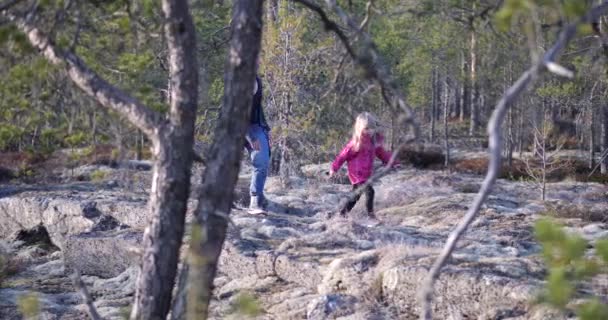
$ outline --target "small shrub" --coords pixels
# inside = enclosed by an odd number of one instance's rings
[[[567,234],[560,225],[546,219],[538,221],[535,226],[535,234],[542,247],[542,256],[548,268],[547,282],[543,292],[540,297],[540,302],[546,303],[560,310],[567,310],[574,299],[583,298],[583,302],[577,304],[573,307],[581,320],[602,319],[608,319],[608,305],[599,301],[596,297],[582,295],[577,289],[580,282],[590,280],[595,276],[606,271],[608,266],[608,239],[598,240],[595,245],[596,253],[592,256],[586,256],[585,252],[588,246],[587,241],[576,235]]]
[[[18,306],[19,310],[25,319],[36,319],[40,312],[40,304],[39,299],[36,293],[32,293],[21,296],[18,301]]]
[[[90,175],[90,179],[93,181],[100,181],[104,180],[107,174],[107,172],[102,170],[94,170]]]
[[[233,313],[248,317],[255,317],[260,315],[264,312],[260,302],[250,293],[242,292],[236,298],[233,307]]]

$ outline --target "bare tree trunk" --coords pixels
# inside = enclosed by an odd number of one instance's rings
[[[157,139],[152,140],[155,163],[153,171],[150,205],[152,213],[152,222],[144,234],[143,242],[144,246],[143,261],[135,297],[135,304],[131,314],[131,319],[165,319],[170,309],[179,256],[184,230],[185,217],[190,188],[190,180],[193,154],[194,128],[198,98],[198,68],[196,57],[195,29],[190,14],[187,0],[163,0],[162,5],[165,21],[164,30],[168,48],[170,100],[170,109],[167,121],[161,124]]]
[[[213,288],[213,282],[217,269],[218,260],[225,238],[234,190],[237,179],[250,112],[255,74],[255,62],[260,49],[262,22],[263,0],[236,0],[233,5],[232,26],[232,36],[226,68],[223,104],[215,134],[215,138],[208,155],[208,163],[203,176],[203,182],[196,211],[196,219],[193,229],[190,250],[190,282],[187,307],[189,319],[206,319]]]
[[[512,106],[509,110],[508,115],[508,129],[507,142],[506,140],[507,146],[506,145],[507,152],[507,162],[510,169],[512,170],[513,162],[514,139],[514,114],[516,107]],[[506,83],[513,83],[513,64],[511,61],[509,64],[508,75]]]
[[[468,85],[467,68],[467,61],[465,52],[462,49],[461,54],[461,80],[462,82],[460,90],[460,109],[459,114],[461,122],[464,122],[466,118],[466,111],[468,91],[467,89]]]
[[[444,83],[444,97],[443,101],[444,105],[443,124],[444,126],[444,138],[445,158],[444,165],[447,169],[449,166],[450,159],[449,138],[449,130],[448,126],[449,110],[449,90],[447,76]]]
[[[92,144],[95,145],[97,144],[97,116],[96,111],[93,111],[90,115],[90,121],[91,135]]]
[[[437,72],[436,68],[433,68],[432,73],[432,98],[430,116],[430,134],[429,139],[431,143],[433,143],[435,139],[435,125],[436,117],[437,95],[437,86],[438,82],[437,78]]]
[[[510,108],[508,114],[508,128],[507,139],[506,144],[507,144],[506,148],[507,154],[507,161],[509,168],[512,168],[513,164],[513,160],[514,138],[514,129],[513,112],[514,108]]]
[[[541,184],[542,182],[541,191],[542,189],[541,196],[541,200],[545,202],[546,196],[546,186],[547,164],[547,151],[546,144],[548,137],[548,129],[547,127],[549,124],[547,120],[548,117],[545,110],[545,114],[543,115],[542,128],[542,138],[541,136],[542,142],[541,147],[539,151],[541,152],[541,167],[542,173]],[[551,118],[550,121],[554,121]],[[551,117],[553,116],[551,113]]]
[[[521,159],[523,155],[524,135],[524,119],[525,109],[522,107],[519,111],[518,132],[517,142],[517,146],[518,154],[520,158]]]
[[[478,92],[478,88],[476,76],[476,49],[477,39],[476,33],[473,27],[471,25],[470,38],[470,76],[471,80],[470,93],[470,126],[469,135],[475,135],[479,130],[479,115]]]
[[[589,110],[589,116],[588,114],[589,120],[589,169],[593,170],[595,166],[595,148],[595,137],[594,122],[593,109],[592,105],[590,105]]]
[[[602,153],[603,155],[608,149],[608,105],[605,104],[601,106],[602,116],[602,121],[600,127],[600,141]],[[608,157],[604,157],[601,163],[601,174],[606,174],[608,171]]]
[[[144,249],[142,271],[139,278],[134,307],[131,315],[131,319],[165,319],[170,307],[179,251],[181,245],[189,190],[195,113],[197,104],[198,69],[196,64],[194,27],[190,17],[186,0],[164,0],[162,3],[165,16],[165,36],[168,40],[169,54],[172,88],[172,101],[167,119],[163,119],[160,114],[148,108],[139,101],[113,86],[89,69],[79,57],[71,52],[65,52],[60,49],[42,32],[32,24],[31,20],[24,19],[5,10],[1,14],[17,25],[32,45],[53,64],[62,65],[70,78],[75,84],[105,107],[116,111],[148,135],[152,142],[155,159],[149,205],[152,216],[151,226],[147,228],[144,237]]]

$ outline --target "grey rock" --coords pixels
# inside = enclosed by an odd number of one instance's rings
[[[119,230],[117,231],[93,232],[69,236],[65,243],[63,251],[64,261],[69,272],[76,269],[83,274],[94,275],[106,278],[110,278],[118,275],[130,267],[139,264],[140,256],[137,251],[140,247],[142,239],[142,232],[131,230]]]
[[[331,294],[329,295],[323,295],[312,300],[307,307],[307,320],[319,320],[334,319],[338,317],[346,316],[355,312],[355,305],[357,301],[355,297],[351,296],[336,294]]]
[[[41,226],[45,228],[53,244],[63,249],[66,237],[85,232],[96,230],[105,230],[127,226],[142,228],[147,224],[149,214],[145,198],[127,195],[123,192],[102,190],[94,192],[85,192],[74,190],[60,191],[28,191],[10,197],[0,198],[0,238],[6,238],[22,230],[32,229]]]
[[[460,266],[450,265],[444,268],[440,278],[435,286],[436,297],[433,302],[434,316],[439,319],[446,319],[450,317],[477,318],[489,310],[509,309],[516,305],[525,304],[532,300],[541,284],[540,280],[532,278],[526,272],[520,278],[510,274],[494,271],[489,266],[479,267],[484,264],[464,264]],[[428,271],[427,267],[419,266],[400,266],[384,271],[382,279],[382,291],[388,302],[394,305],[404,314],[416,315],[420,313],[418,296],[415,290],[404,290],[404,288],[419,288],[426,276]]]

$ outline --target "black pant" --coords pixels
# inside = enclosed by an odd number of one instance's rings
[[[362,193],[365,193],[366,197],[366,206],[368,214],[373,214],[373,204],[375,192],[371,185],[366,186],[364,190],[361,193],[359,189],[361,186],[361,184],[353,185],[353,191],[358,191],[356,195],[348,201],[340,211],[340,214],[345,214],[348,212],[350,212],[360,198]]]

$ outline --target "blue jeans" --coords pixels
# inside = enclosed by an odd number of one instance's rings
[[[252,141],[258,140],[260,145],[260,150],[255,150],[248,148],[249,153],[253,168],[253,172],[250,187],[250,194],[260,196],[258,197],[263,197],[264,193],[264,187],[267,177],[270,158],[270,149],[268,135],[261,126],[253,125],[249,127],[248,138]]]

